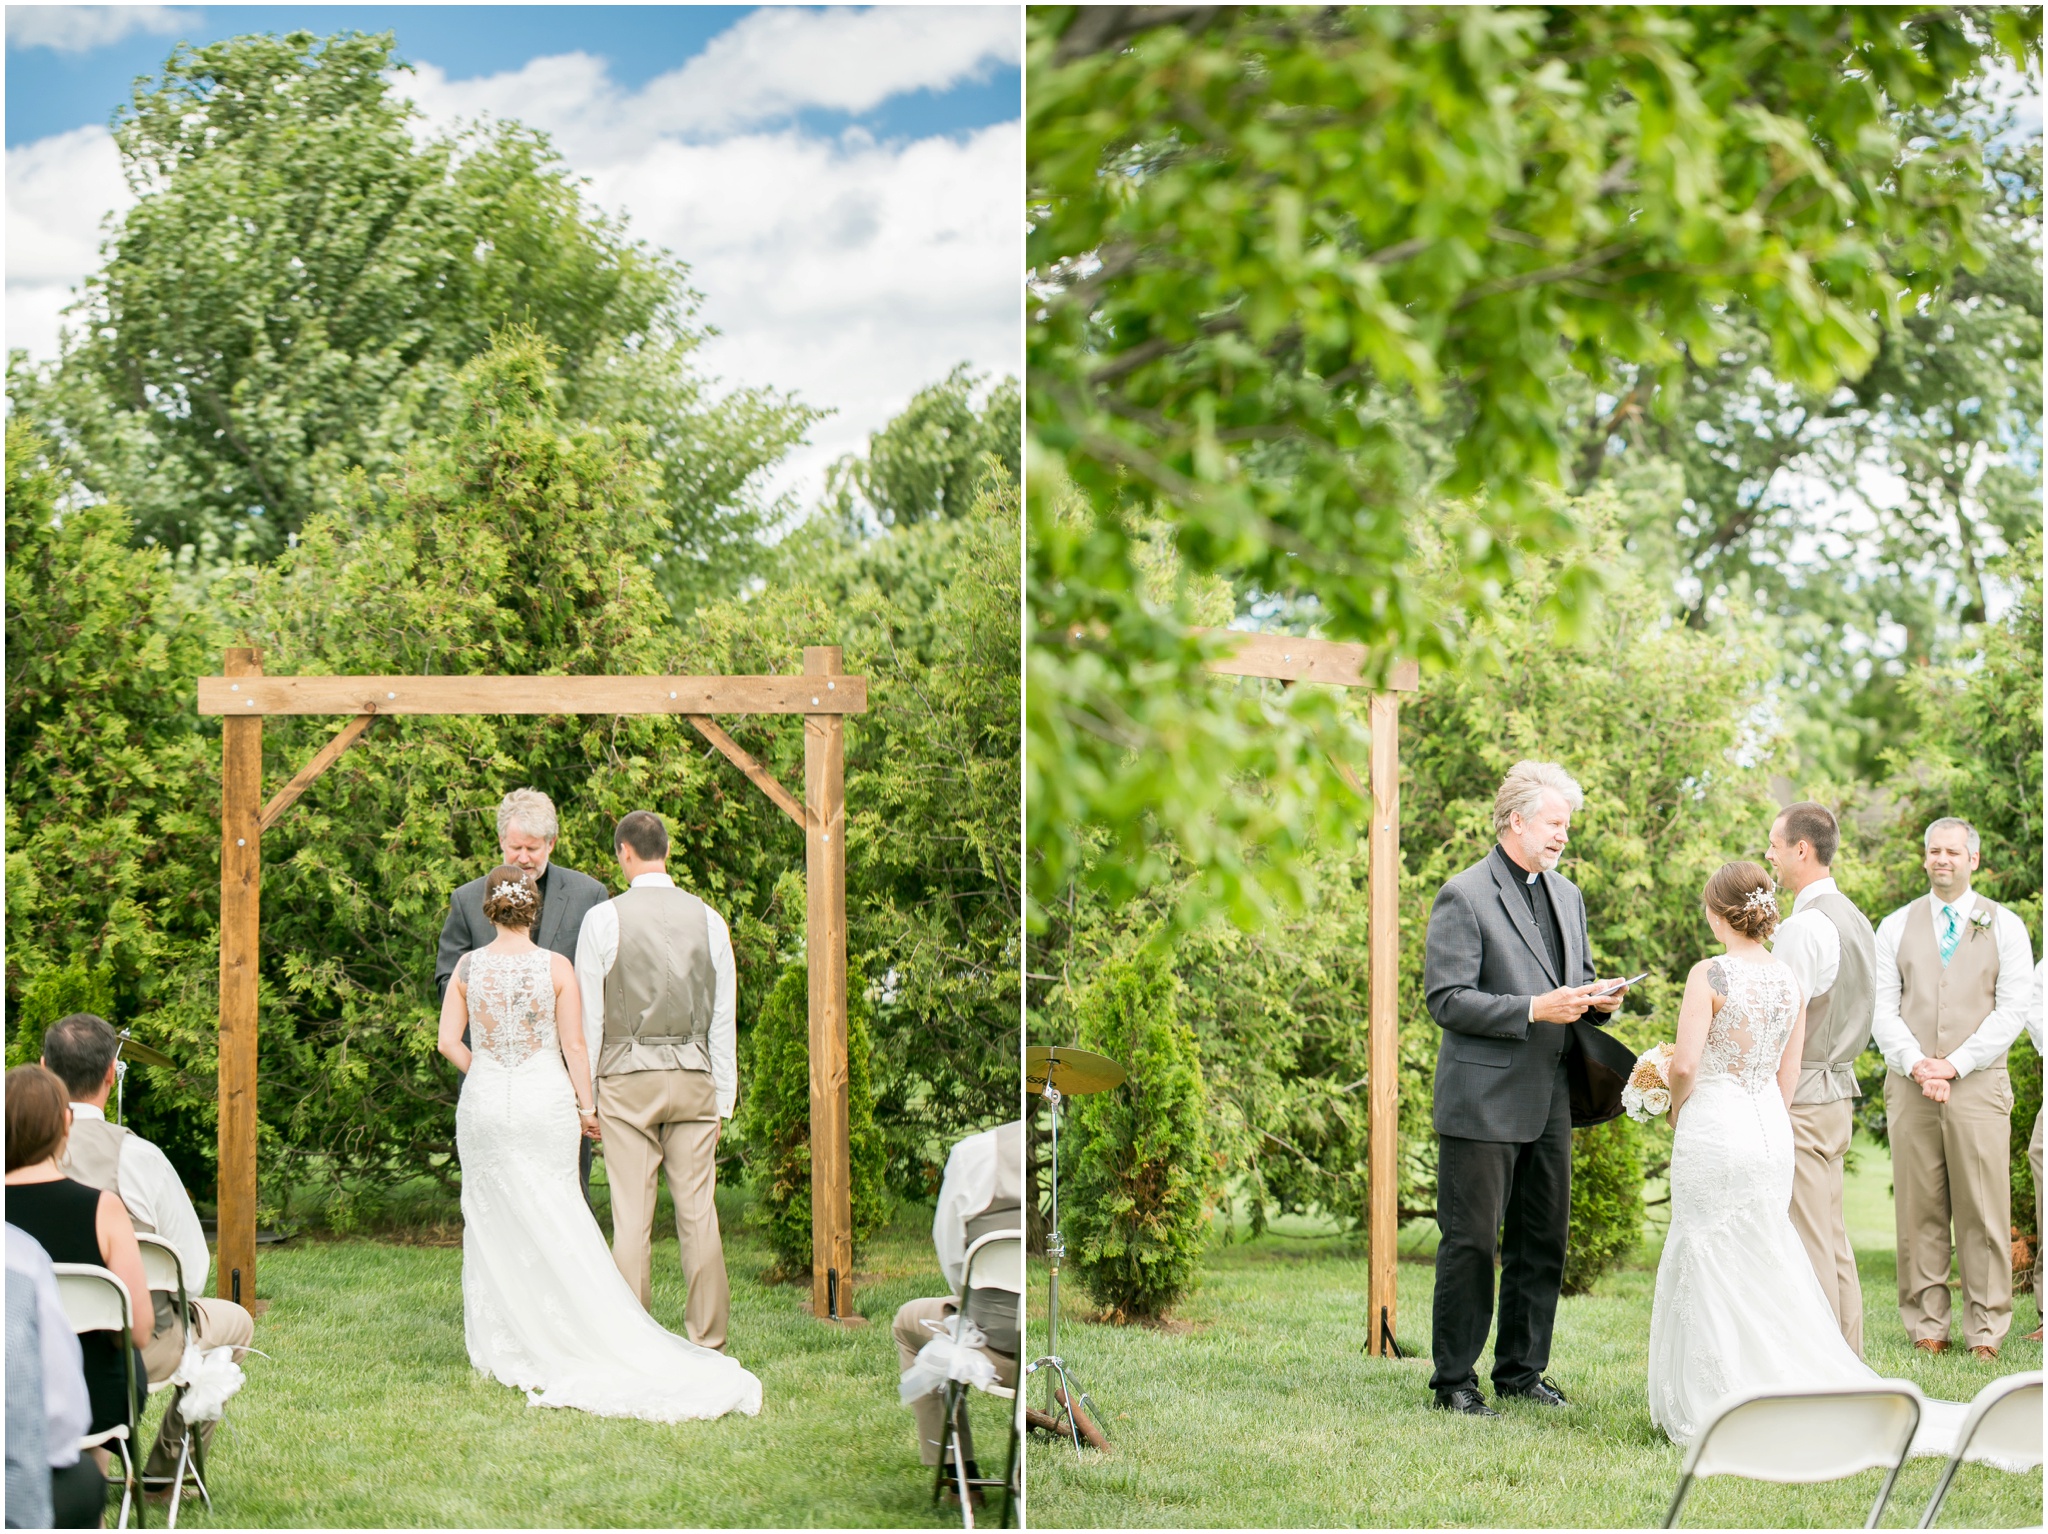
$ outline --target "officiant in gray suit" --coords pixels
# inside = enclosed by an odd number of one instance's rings
[[[1584,903],[1578,887],[1555,872],[1584,793],[1560,765],[1526,761],[1515,764],[1497,792],[1493,818],[1498,842],[1485,858],[1448,880],[1436,897],[1428,926],[1424,978],[1426,1005],[1443,1032],[1435,1076],[1433,1122],[1439,1137],[1438,1224],[1431,1381],[1437,1407],[1480,1417],[1497,1415],[1479,1391],[1475,1368],[1493,1321],[1496,1240],[1502,1265],[1493,1379],[1496,1397],[1519,1397],[1557,1408],[1569,1403],[1545,1376],[1570,1227],[1571,1128],[1615,1118],[1634,1056],[1598,1028],[1588,1013],[1610,1014],[1621,1005],[1621,991],[1596,1000]]]
[[[583,916],[609,898],[606,888],[596,879],[550,860],[559,833],[558,814],[547,794],[524,787],[507,793],[498,806],[496,820],[502,862],[531,872],[540,896],[540,914],[531,938],[540,948],[559,953],[574,963]],[[498,932],[482,911],[487,879],[482,876],[455,889],[439,940],[436,970],[437,1000],[443,999],[462,955],[494,942]],[[582,1140],[579,1161],[582,1189],[588,1202],[593,1142]]]

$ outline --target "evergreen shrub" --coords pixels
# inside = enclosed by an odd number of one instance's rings
[[[1641,1243],[1645,1219],[1643,1162],[1636,1124],[1625,1117],[1572,1133],[1571,1211],[1563,1284],[1565,1294],[1589,1293],[1598,1280],[1633,1254]]]
[[[781,1275],[792,1280],[810,1274],[813,1255],[812,1224],[807,960],[800,957],[787,964],[756,1015],[735,1129],[757,1198],[756,1215],[766,1232]],[[885,1186],[886,1144],[875,1123],[871,1069],[873,1023],[865,981],[857,968],[850,968],[848,979],[848,1060],[853,1239],[857,1247],[883,1225],[890,1206]]]
[[[1076,1277],[1115,1320],[1156,1319],[1194,1288],[1205,1243],[1211,1166],[1205,1088],[1193,1030],[1180,1019],[1168,953],[1143,945],[1106,963],[1078,1000],[1080,1047],[1106,1055],[1126,1066],[1128,1080],[1115,1090],[1070,1099],[1062,1148],[1062,1215]]]

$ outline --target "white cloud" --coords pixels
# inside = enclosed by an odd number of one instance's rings
[[[406,88],[434,120],[480,116],[516,117],[550,132],[583,154],[619,153],[656,135],[700,137],[749,129],[812,109],[862,114],[903,93],[946,90],[1021,61],[1020,11],[1008,6],[893,6],[857,11],[766,8],[748,14],[684,65],[631,92],[611,86],[601,61],[580,52],[536,59],[517,71],[456,82],[432,64],[421,64]]]
[[[45,47],[61,53],[82,53],[120,41],[137,32],[159,35],[200,24],[196,13],[158,5],[110,6],[70,5],[7,6],[6,27],[7,44],[14,48]]]
[[[747,16],[686,65],[632,93],[612,83],[601,60],[581,53],[534,59],[518,71],[455,83],[431,63],[397,79],[436,132],[482,116],[514,117],[548,134],[603,208],[630,217],[632,232],[677,254],[706,300],[701,317],[722,332],[698,354],[704,367],[730,381],[789,389],[836,412],[784,466],[775,485],[809,501],[833,458],[857,449],[919,390],[962,361],[993,376],[1021,372],[1022,128],[1014,121],[964,135],[880,143],[857,128],[830,138],[792,128],[711,137],[716,129],[783,119],[810,107],[861,113],[904,91],[948,88],[1020,57],[1018,11],[1007,7],[902,7],[860,11],[762,10]]]
[[[72,290],[97,266],[102,219],[125,210],[134,200],[122,177],[117,148],[105,127],[87,126],[6,151],[7,346],[27,348],[38,361],[55,356],[59,325],[58,311],[71,300]]]
[[[702,368],[729,383],[777,387],[834,412],[778,473],[773,487],[812,500],[832,459],[862,446],[916,392],[962,362],[995,376],[1021,371],[1022,128],[1014,121],[963,134],[880,142],[856,128],[833,136],[761,125],[812,106],[862,112],[903,91],[948,88],[1018,58],[1017,9],[907,7],[863,12],[757,11],[720,35],[691,63],[633,93],[611,81],[601,60],[580,53],[533,60],[518,71],[455,83],[431,63],[396,79],[438,131],[483,114],[514,117],[549,133],[598,206],[630,218],[632,233],[678,255],[706,300],[699,318],[720,331],[697,355]],[[8,152],[8,344],[54,356],[58,310],[96,261],[99,218],[130,204],[106,130],[92,127]],[[758,126],[714,140],[713,124]]]

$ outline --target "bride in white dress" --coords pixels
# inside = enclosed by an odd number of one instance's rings
[[[1727,863],[1707,882],[1703,902],[1709,927],[1728,952],[1693,966],[1684,995],[1669,1073],[1675,1134],[1670,1175],[1671,1221],[1658,1270],[1650,1328],[1647,1388],[1652,1419],[1676,1444],[1689,1444],[1710,1419],[1716,1402],[1735,1391],[1857,1385],[1880,1378],[1847,1345],[1788,1213],[1795,1170],[1789,1105],[1798,1080],[1806,1005],[1790,970],[1763,946],[1778,922],[1771,880],[1760,864]],[[1912,1447],[1913,1454],[1947,1453],[1967,1411],[1967,1404],[1928,1401]]]
[[[618,1271],[578,1183],[578,1136],[597,1131],[590,1067],[583,1041],[578,987],[570,961],[531,942],[540,902],[530,874],[502,864],[490,874],[483,910],[498,930],[496,941],[461,958],[442,1006],[438,1047],[465,1075],[456,1116],[464,1225],[462,1285],[467,1348],[474,1367],[526,1392],[530,1403],[659,1422],[759,1412],[762,1386],[739,1362],[663,1329],[652,1319]]]

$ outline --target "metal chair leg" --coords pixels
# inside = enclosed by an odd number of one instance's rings
[[[1681,1478],[1676,1490],[1664,1523],[1664,1528],[1673,1528],[1677,1526],[1681,1510],[1689,1490],[1693,1477],[1688,1473]]]
[[[1931,1498],[1917,1526],[1921,1528],[1932,1528],[1961,1462],[1958,1457],[1951,1455],[1941,1475]]]

